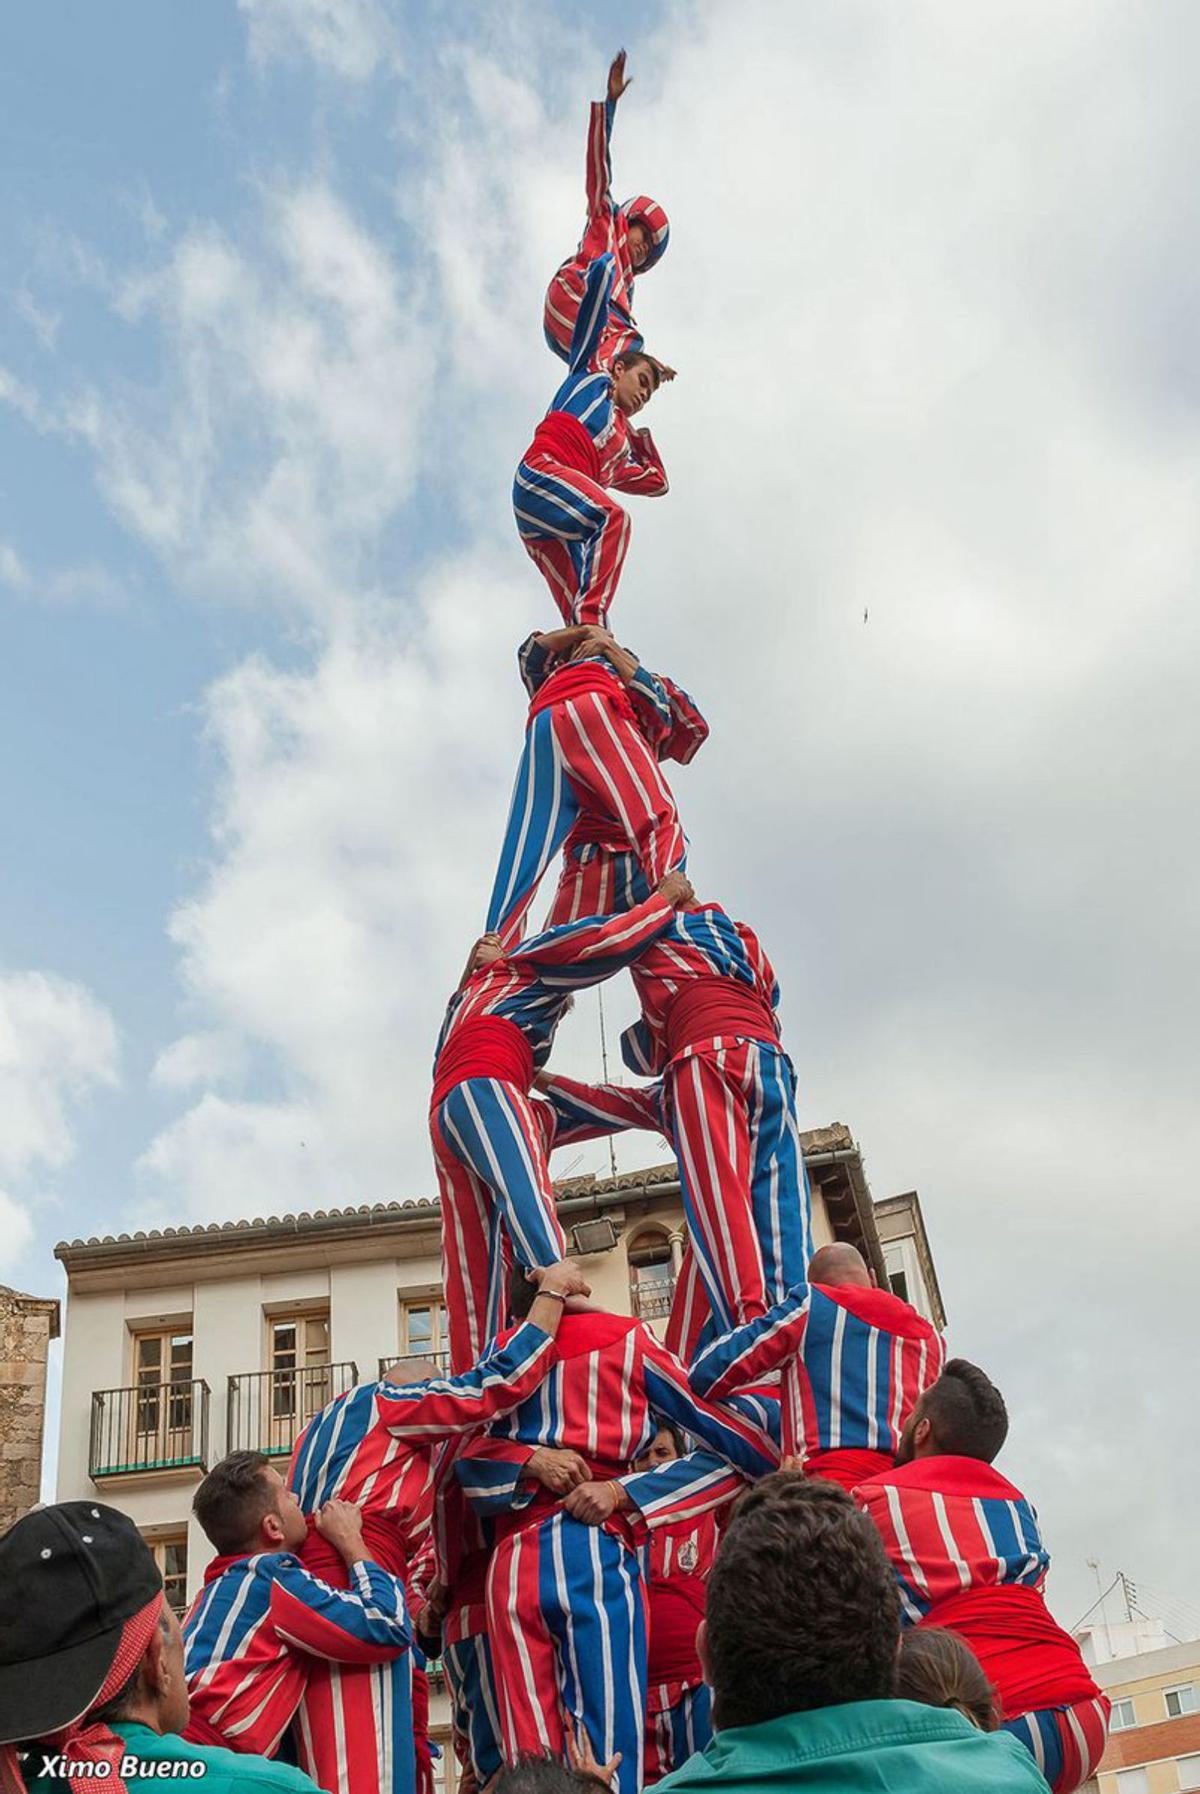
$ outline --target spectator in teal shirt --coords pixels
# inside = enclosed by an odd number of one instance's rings
[[[895,1579],[873,1524],[838,1486],[783,1471],[759,1481],[743,1496],[719,1550],[708,1586],[706,1617],[698,1639],[713,1697],[714,1740],[658,1785],[661,1794],[770,1794],[810,1789],[835,1794],[1047,1794],[1047,1786],[1028,1752],[1007,1733],[982,1731],[961,1713],[895,1698],[900,1624]]]

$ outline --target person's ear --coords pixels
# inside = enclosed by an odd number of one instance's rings
[[[710,1663],[708,1650],[707,1627],[707,1622],[704,1618],[700,1623],[696,1635],[696,1648],[703,1675],[704,1681],[711,1687]]]
[[[265,1543],[268,1549],[279,1549],[285,1542],[285,1535],[281,1518],[275,1511],[265,1514],[260,1524],[260,1537]]]

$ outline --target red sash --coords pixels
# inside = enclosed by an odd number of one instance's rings
[[[408,1566],[397,1518],[363,1510],[362,1517],[364,1541],[371,1560],[381,1568],[402,1579],[406,1576]],[[310,1535],[298,1554],[305,1569],[332,1587],[347,1589],[350,1583],[349,1573],[340,1552],[316,1530],[316,1517],[311,1515],[306,1517]]]
[[[528,720],[556,704],[593,693],[610,703],[622,720],[636,728],[636,719],[626,687],[606,661],[592,657],[578,662],[568,662],[556,669],[545,679],[530,703]]]
[[[1101,1692],[1085,1667],[1078,1645],[1052,1618],[1039,1591],[1023,1585],[997,1585],[969,1589],[934,1604],[921,1624],[953,1630],[971,1647],[997,1693],[1006,1720],[1039,1708],[1065,1706],[1096,1697]]]
[[[685,983],[669,1004],[663,1022],[668,1057],[673,1059],[689,1047],[720,1036],[738,1036],[775,1045],[778,1039],[771,1009],[755,990],[735,979],[715,975],[692,979]]]
[[[430,1106],[434,1111],[455,1086],[471,1077],[495,1078],[513,1085],[526,1094],[530,1089],[534,1073],[532,1050],[524,1034],[514,1023],[503,1017],[486,1015],[467,1019],[451,1032],[438,1057]]]
[[[862,1448],[836,1448],[806,1455],[803,1465],[804,1476],[811,1478],[830,1481],[849,1491],[868,1479],[891,1469],[895,1460],[889,1454]]]
[[[698,1628],[705,1615],[706,1584],[700,1577],[676,1576],[649,1586],[648,1680],[652,1684],[703,1679],[696,1643]]]
[[[551,411],[543,418],[525,455],[525,460],[541,455],[584,474],[599,484],[601,469],[600,457],[590,433],[576,417],[564,411]]]

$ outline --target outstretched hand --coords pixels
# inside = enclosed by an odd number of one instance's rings
[[[610,102],[617,102],[629,85],[632,77],[627,78],[625,72],[627,53],[623,48],[614,58],[608,73],[607,97]]]
[[[595,1777],[611,1785],[622,1760],[622,1755],[619,1751],[606,1763],[600,1764],[593,1753],[589,1737],[580,1723],[576,1720],[573,1730],[573,1735],[568,1738],[568,1754],[570,1767],[574,1772]]]

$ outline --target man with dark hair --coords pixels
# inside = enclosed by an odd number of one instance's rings
[[[891,1467],[906,1423],[920,1394],[936,1382],[945,1358],[945,1343],[933,1323],[892,1292],[878,1288],[874,1273],[853,1244],[834,1242],[820,1248],[809,1261],[807,1278],[765,1315],[721,1337],[700,1353],[690,1371],[693,1386],[714,1400],[741,1400],[736,1393],[781,1370],[781,1443],[785,1456],[800,1456],[805,1475],[834,1481],[847,1490]],[[754,1398],[757,1412],[774,1397],[760,1390]]]
[[[660,1790],[824,1790],[835,1786],[845,1794],[885,1788],[920,1789],[923,1794],[1032,1794],[1045,1786],[1024,1752],[1005,1734],[982,1734],[961,1715],[895,1699],[895,1664],[899,1638],[899,1604],[893,1576],[875,1531],[837,1486],[784,1472],[761,1480],[742,1499],[732,1516],[711,1574],[701,1647],[712,1692],[716,1737],[705,1751],[659,1784]]]
[[[118,1794],[147,1779],[203,1779],[209,1794],[317,1794],[313,1783],[299,1770],[255,1756],[204,1748],[179,1737],[190,1717],[180,1624],[166,1603],[155,1559],[131,1520],[113,1508],[93,1502],[70,1502],[34,1509],[0,1538],[0,1786],[9,1794],[25,1785],[16,1766],[16,1745],[26,1744],[24,1775],[31,1794],[91,1794],[99,1786]]]
[[[309,1571],[301,1560],[310,1532],[297,1497],[263,1454],[237,1451],[218,1463],[197,1489],[193,1508],[218,1554],[206,1568],[204,1584],[184,1621],[186,1665],[192,1705],[192,1737],[272,1756],[301,1705],[311,1669],[322,1660],[344,1666],[387,1662],[408,1649],[412,1635],[403,1583],[373,1560],[366,1547],[360,1510],[342,1500],[327,1500],[316,1517],[316,1528],[345,1564],[347,1587],[339,1588]],[[303,1768],[312,1767],[320,1740],[302,1721],[297,1744]],[[324,1772],[313,1776],[327,1788],[335,1787]]]
[[[904,1429],[894,1469],[862,1482],[854,1497],[876,1523],[898,1581],[905,1623],[945,1627],[959,1635],[975,1654],[998,1696],[1004,1729],[1027,1747],[1056,1794],[1067,1794],[1091,1777],[1104,1749],[1110,1705],[1089,1674],[1076,1642],[1050,1617],[1043,1594],[1049,1560],[1033,1506],[991,1464],[1007,1437],[1008,1418],[1003,1396],[980,1368],[956,1358],[918,1401]]]

